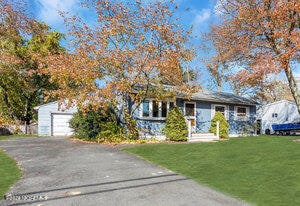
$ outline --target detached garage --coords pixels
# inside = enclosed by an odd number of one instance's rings
[[[77,110],[77,108],[75,107],[67,109],[64,109],[63,105],[59,110],[58,106],[58,102],[54,102],[46,104],[39,106],[34,108],[38,111],[38,135],[43,136],[69,136],[73,134],[72,130],[69,126],[69,122],[73,116],[73,115]]]

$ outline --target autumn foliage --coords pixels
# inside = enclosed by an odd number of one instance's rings
[[[45,97],[45,91],[54,89],[55,85],[49,82],[49,76],[40,73],[39,64],[42,60],[49,55],[56,54],[64,50],[59,44],[62,35],[55,31],[50,31],[50,27],[45,24],[34,19],[30,13],[26,10],[27,6],[25,2],[21,0],[0,0],[0,113],[2,117],[7,122],[12,120],[23,124],[29,124],[34,119],[35,113],[33,108],[42,103]]]
[[[218,75],[226,70],[230,70],[229,79],[239,87],[263,85],[266,79],[271,74],[278,74],[282,71],[286,75],[289,85],[291,91],[300,111],[300,94],[296,84],[293,72],[294,66],[299,60],[300,50],[300,1],[296,0],[246,0],[242,1],[236,0],[219,0],[217,6],[216,12],[222,19],[220,24],[211,27],[211,33],[208,35],[212,40],[216,54],[210,63],[210,69],[213,75],[215,73]]]
[[[187,46],[190,33],[182,28],[172,15],[177,8],[173,1],[155,1],[148,3],[141,1],[122,1],[100,0],[92,1],[86,0],[83,5],[84,9],[89,9],[93,14],[94,22],[86,21],[78,16],[69,16],[65,12],[64,15],[70,37],[70,47],[74,49],[69,53],[63,53],[47,58],[44,73],[51,74],[52,81],[58,82],[60,89],[54,92],[62,99],[76,100],[79,107],[84,107],[86,102],[95,106],[123,105],[114,107],[121,112],[121,118],[127,124],[135,110],[144,99],[150,96],[162,98],[165,93],[165,89],[162,85],[173,85],[174,90],[183,90],[189,93],[191,88],[183,82],[182,67],[194,57],[194,50]],[[129,97],[135,104],[128,108],[127,101]]]

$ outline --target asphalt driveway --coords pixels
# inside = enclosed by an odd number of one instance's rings
[[[20,138],[0,141],[0,149],[4,150],[12,157],[16,159],[23,173],[23,177],[8,191],[6,199],[1,202],[1,205],[75,205],[126,205],[130,206],[139,205],[215,205],[245,205],[245,203],[200,185],[193,181],[187,178],[121,151],[117,148],[104,145],[94,144],[88,144],[63,138]]]

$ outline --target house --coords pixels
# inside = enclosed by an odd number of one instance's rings
[[[69,126],[69,122],[73,115],[77,110],[77,108],[76,107],[72,107],[68,109],[65,108],[63,104],[59,108],[59,103],[56,101],[50,103],[35,107],[34,109],[38,111],[38,135],[43,136],[68,136],[73,134],[72,130]]]
[[[229,123],[229,137],[238,136],[246,134],[255,134],[255,129],[254,124],[256,117],[256,102],[230,93],[207,91],[202,91],[193,94],[191,98],[187,99],[179,97],[172,101],[157,101],[153,99],[147,99],[140,105],[139,109],[135,112],[134,116],[137,120],[137,124],[141,136],[149,137],[153,136],[159,139],[164,139],[163,130],[167,113],[176,104],[182,111],[190,127],[191,133],[208,133],[211,121],[216,111],[222,112]]]
[[[300,116],[297,109],[296,103],[292,101],[286,100],[283,100],[265,105],[258,110],[257,113],[257,120],[260,126],[259,130],[261,131],[261,134],[273,134],[274,132],[272,128],[273,123],[274,124],[282,124],[289,123],[300,122]]]
[[[176,100],[158,101],[150,98],[141,103],[139,107],[132,116],[137,120],[137,125],[140,136],[145,138],[154,137],[158,139],[165,139],[163,132],[166,117],[169,110],[176,105],[181,109],[186,119],[190,129],[190,133],[193,134],[208,133],[211,121],[217,110],[223,113],[229,123],[229,136],[238,136],[246,134],[255,134],[254,122],[256,117],[256,102],[233,94],[220,92],[206,91],[202,91],[193,94],[189,100],[183,97],[177,97]],[[38,110],[38,135],[45,135],[53,136],[60,135],[69,135],[73,133],[69,126],[69,121],[77,110],[76,108],[71,108],[67,110],[59,109],[58,106],[58,102],[48,103],[35,108]]]

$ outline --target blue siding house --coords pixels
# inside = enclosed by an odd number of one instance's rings
[[[248,134],[255,134],[255,129],[254,124],[256,117],[256,102],[233,94],[220,92],[206,91],[201,91],[203,92],[194,93],[190,99],[186,99],[181,97],[177,97],[176,100],[164,101],[157,101],[154,99],[146,99],[135,112],[134,116],[137,120],[137,125],[140,132],[140,136],[145,138],[154,137],[160,139],[164,139],[163,130],[167,113],[172,106],[176,105],[181,109],[189,125],[190,125],[191,134],[208,133],[211,121],[217,110],[223,113],[229,124],[229,137],[238,136]]]
[[[254,123],[256,116],[256,102],[233,94],[220,92],[204,91],[192,94],[190,100],[183,97],[162,101],[158,101],[150,98],[141,103],[140,105],[133,115],[137,122],[140,138],[148,138],[153,137],[157,139],[165,139],[163,132],[166,117],[169,110],[176,105],[181,109],[186,119],[187,124],[189,125],[190,139],[192,134],[207,134],[213,117],[216,111],[219,111],[223,113],[229,124],[229,137],[255,133]],[[69,121],[77,110],[76,107],[66,109],[58,107],[58,102],[52,102],[35,108],[38,112],[38,135],[57,136],[61,136],[72,135],[73,131],[69,126]]]

